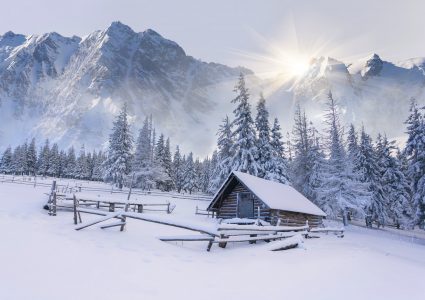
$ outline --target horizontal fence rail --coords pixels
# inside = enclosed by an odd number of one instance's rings
[[[58,183],[56,186],[56,190],[64,193],[83,192],[99,192],[113,194],[120,194],[127,195],[129,190],[122,190],[111,188],[96,187],[92,186],[63,184]],[[148,196],[155,196],[159,197],[162,196],[169,197],[177,199],[181,199],[199,201],[206,201],[210,202],[213,198],[207,195],[191,194],[182,194],[170,192],[152,191],[139,190],[133,188],[131,195]],[[25,185],[37,187],[51,187],[53,182],[43,182],[33,178],[35,177],[20,177],[0,176],[0,183],[9,183]],[[88,182],[88,184],[93,183],[97,183],[95,182]]]

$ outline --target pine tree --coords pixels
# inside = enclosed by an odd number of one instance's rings
[[[230,166],[232,170],[240,171],[246,173],[256,176],[262,172],[261,166],[257,164],[258,154],[258,150],[256,146],[256,134],[253,120],[251,114],[251,108],[249,102],[249,97],[248,90],[245,86],[245,82],[244,75],[241,73],[237,84],[234,90],[238,95],[231,102],[237,104],[235,111],[234,109],[235,118],[232,123],[232,127],[234,128],[233,136],[234,142],[230,150],[233,155],[230,162]]]
[[[75,177],[79,179],[87,179],[89,178],[88,163],[84,145],[83,145],[80,150],[79,156],[78,157],[76,163]]]
[[[12,162],[12,150],[11,146],[8,146],[4,152],[3,152],[0,165],[0,171],[1,173],[10,174],[12,173],[12,167],[13,169]]]
[[[99,181],[103,180],[102,179],[103,169],[102,164],[103,166],[103,163],[106,159],[102,151],[99,151],[95,157],[94,155],[93,161],[93,165],[92,180]]]
[[[258,138],[256,142],[257,148],[258,149],[257,156],[257,163],[260,168],[259,170],[258,177],[269,179],[275,179],[274,168],[274,163],[277,163],[273,159],[273,150],[270,139],[269,113],[268,112],[265,105],[266,101],[261,93],[259,101],[257,105],[257,114],[255,123],[258,134]]]
[[[76,162],[76,157],[74,147],[72,147],[68,149],[67,157],[66,161],[66,165],[64,171],[65,176],[69,178],[75,178],[76,174],[76,167],[77,169]]]
[[[410,179],[413,202],[415,211],[414,222],[416,224],[423,228],[425,224],[425,127],[423,115],[422,115],[417,106],[416,101],[412,98],[410,108],[410,114],[406,122],[408,138],[404,151],[408,161],[408,166],[407,173]]]
[[[55,143],[54,143],[49,153],[49,167],[47,171],[48,174],[54,177],[60,176],[59,175],[60,169],[60,164],[59,149],[57,144]]]
[[[173,174],[172,179],[173,177],[174,186],[178,193],[180,193],[183,188],[184,182],[183,183],[184,175],[184,167],[181,156],[179,146],[176,146],[176,150],[174,154],[173,163]]]
[[[356,165],[354,169],[358,171],[359,177],[361,182],[366,183],[369,193],[369,198],[365,208],[366,214],[370,221],[375,221],[378,225],[378,227],[386,224],[388,220],[388,216],[386,208],[388,201],[384,192],[380,178],[380,173],[382,171],[378,163],[379,158],[375,150],[372,145],[372,141],[369,135],[365,131],[362,127],[358,154],[356,160]],[[378,141],[377,148],[381,147],[381,140],[379,136]]]
[[[173,182],[172,178],[173,174],[172,169],[172,159],[170,147],[170,140],[171,139],[167,138],[164,149],[164,156],[162,161],[163,167],[168,178],[167,179],[165,183],[165,191],[169,191],[173,189]]]
[[[133,165],[133,169],[135,172],[135,178],[136,186],[140,187],[146,190],[150,190],[154,184],[153,158],[152,154],[153,152],[152,139],[153,141],[152,132],[152,119],[146,118],[143,126],[139,133],[136,145],[136,151],[134,157]]]
[[[410,188],[408,180],[402,170],[401,162],[391,154],[396,149],[394,145],[396,141],[389,141],[385,135],[377,147],[378,159],[378,163],[381,169],[380,178],[384,193],[388,201],[386,209],[389,217],[399,229],[400,225],[405,228],[409,227],[413,213],[410,201]]]
[[[231,163],[233,155],[232,148],[234,143],[233,138],[232,126],[230,120],[228,116],[223,119],[223,123],[219,126],[217,145],[218,149],[216,166],[214,167],[213,172],[212,179],[208,191],[209,193],[214,194],[227,178],[232,171],[231,167]]]
[[[277,118],[275,118],[271,132],[271,139],[270,143],[272,151],[271,163],[271,167],[268,173],[264,178],[267,179],[286,184],[289,184],[288,166],[287,162],[285,158],[285,151],[282,140],[282,135],[280,131],[280,126]]]
[[[358,140],[357,133],[353,124],[351,124],[348,132],[347,141],[347,153],[348,159],[350,164],[353,165],[355,164],[355,160],[357,156],[359,147],[358,144]]]
[[[168,190],[168,187],[170,184],[171,179],[167,173],[165,166],[165,160],[166,150],[165,139],[163,134],[161,134],[158,139],[154,151],[154,156],[153,165],[154,173],[153,177],[156,183],[156,187],[162,190]]]
[[[28,175],[35,175],[37,170],[37,161],[36,142],[34,137],[31,141],[31,142],[28,147],[26,161],[27,161]]]
[[[363,187],[355,180],[355,176],[347,166],[345,150],[343,144],[343,129],[340,123],[339,116],[339,108],[331,93],[329,93],[328,98],[327,107],[325,115],[325,124],[327,128],[325,132],[327,137],[326,145],[328,156],[322,177],[323,181],[320,189],[318,189],[319,193],[318,200],[320,206],[329,216],[334,217],[341,215],[345,226],[347,224],[348,216],[350,211],[360,215],[363,213],[364,198]]]
[[[50,166],[50,145],[49,139],[46,139],[44,145],[39,153],[38,163],[38,170],[41,175],[44,176],[48,175],[48,171]]]
[[[24,172],[24,162],[23,158],[25,157],[24,148],[19,145],[14,149],[12,157],[12,170],[15,175],[22,175]]]
[[[196,184],[197,183],[195,165],[193,159],[193,153],[191,152],[188,156],[185,162],[184,173],[183,189],[191,194],[197,187]]]
[[[112,132],[109,138],[109,142],[108,157],[105,163],[105,168],[108,176],[110,176],[115,184],[121,189],[122,189],[124,182],[124,177],[130,173],[132,160],[132,149],[133,141],[128,120],[127,105],[125,104],[114,122]]]

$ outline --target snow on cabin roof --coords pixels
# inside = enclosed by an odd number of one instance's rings
[[[273,209],[289,211],[302,213],[322,216],[326,216],[326,213],[324,212],[317,206],[292,187],[288,185],[260,178],[249,174],[236,171],[233,171],[233,174],[249,189],[262,201],[270,208]]]

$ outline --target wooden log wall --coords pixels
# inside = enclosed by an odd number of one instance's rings
[[[237,184],[232,190],[229,194],[227,194],[222,202],[220,207],[218,211],[217,217],[226,219],[231,218],[237,218],[237,193],[246,192],[251,192],[240,183],[237,183]],[[258,207],[260,207],[260,219],[267,221],[271,220],[270,219],[270,210],[265,206],[263,202],[258,199],[254,195],[254,218],[257,218],[258,212]]]
[[[308,220],[308,225],[311,227],[317,227],[321,225],[324,218],[320,216],[301,213],[285,211],[277,210],[272,210],[271,215],[272,224],[276,224],[277,221],[280,217],[281,221],[280,225],[285,226],[301,226],[306,225],[306,221]]]

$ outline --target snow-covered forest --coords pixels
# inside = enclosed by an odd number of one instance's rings
[[[242,171],[259,177],[291,185],[322,208],[331,217],[342,217],[344,221],[351,217],[366,218],[368,224],[374,222],[378,225],[394,224],[398,227],[410,228],[416,225],[423,227],[425,219],[425,125],[423,108],[419,108],[414,99],[411,100],[410,114],[404,125],[409,139],[403,148],[399,148],[396,141],[391,140],[383,133],[373,139],[367,132],[367,128],[358,128],[340,121],[341,110],[336,100],[329,91],[327,103],[323,116],[325,130],[319,132],[299,105],[295,111],[293,128],[284,141],[278,118],[270,120],[266,99],[260,94],[253,115],[250,102],[251,98],[242,73],[234,89],[235,95],[233,116],[225,116],[217,133],[217,148],[210,157],[202,159],[194,157],[194,153],[182,154],[178,145],[172,149],[170,139],[155,132],[152,117],[146,118],[141,129],[136,133],[136,128],[130,127],[126,104],[116,118],[110,135],[108,151],[86,151],[83,145],[78,151],[73,148],[62,149],[46,140],[39,149],[35,139],[13,148],[9,146],[2,155],[0,162],[0,172],[14,175],[48,176],[112,182],[120,188],[132,182],[133,186],[148,190],[156,188],[166,191],[215,193],[232,170]]]

